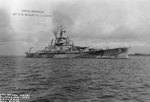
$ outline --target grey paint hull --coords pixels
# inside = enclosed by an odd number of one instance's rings
[[[64,53],[58,52],[53,53],[55,52],[43,52],[37,53],[39,52],[34,53],[30,53],[26,52],[26,57],[31,58],[128,58],[128,48],[117,48],[113,49],[108,49],[96,51],[80,52],[62,52]]]

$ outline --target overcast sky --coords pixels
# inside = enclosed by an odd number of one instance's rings
[[[57,30],[60,25],[67,27],[67,34],[70,38],[74,40],[75,45],[87,46],[91,47],[104,48],[108,47],[110,48],[114,47],[127,46],[131,46],[130,53],[140,52],[143,53],[150,53],[150,0],[41,0],[0,0],[0,55],[24,55],[24,52],[28,50],[29,48],[33,46],[35,50],[39,50],[44,48],[50,41],[54,37],[53,33]],[[43,15],[49,15],[52,17],[25,16],[12,15],[17,12],[21,14],[22,10],[37,10],[44,11]]]

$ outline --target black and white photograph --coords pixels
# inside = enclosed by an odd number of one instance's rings
[[[150,0],[0,0],[0,102],[150,102]]]

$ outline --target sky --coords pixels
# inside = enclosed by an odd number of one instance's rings
[[[150,1],[148,0],[41,0],[0,0],[0,55],[24,55],[25,51],[28,51],[29,47],[34,47],[33,51],[44,49],[44,47],[48,45],[52,38],[54,38],[54,33],[58,31],[58,29],[61,25],[65,27],[67,31],[66,35],[70,37],[74,41],[75,45],[85,46],[106,49],[104,48],[123,47],[131,47],[130,53],[146,53],[150,54]],[[14,13],[33,14],[43,15],[41,16],[26,16],[14,15]],[[31,10],[42,11],[41,13],[26,12]]]

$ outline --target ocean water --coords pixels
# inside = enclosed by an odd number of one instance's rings
[[[6,56],[8,57],[0,57],[0,94],[18,94],[16,95],[26,94],[30,95],[29,99],[24,100],[19,102],[150,102],[150,57],[132,57],[129,59],[57,59],[35,58],[13,57]]]

